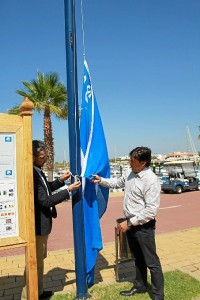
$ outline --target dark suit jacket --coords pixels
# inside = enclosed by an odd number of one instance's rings
[[[66,199],[69,199],[70,197],[69,193],[67,189],[57,192],[59,193],[52,194],[52,192],[56,190],[65,185],[65,184],[61,182],[57,179],[55,181],[51,182],[47,182],[46,177],[45,180],[46,182],[48,187],[49,195],[48,194],[47,189],[43,181],[43,180],[35,169],[33,167],[34,187],[34,195],[35,217],[35,225],[36,235],[47,235],[51,232],[52,226],[52,208],[54,208],[54,214],[55,212],[55,205],[59,204],[60,203]]]

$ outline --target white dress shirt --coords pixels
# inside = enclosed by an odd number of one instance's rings
[[[130,221],[133,226],[140,225],[144,224],[155,218],[160,204],[160,183],[158,178],[152,171],[149,167],[144,169],[138,173],[133,173],[131,169],[129,170],[119,178],[109,179],[101,178],[100,185],[109,188],[124,188],[124,200],[123,209],[125,217],[130,220]]]

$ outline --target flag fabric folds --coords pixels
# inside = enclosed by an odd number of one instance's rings
[[[102,123],[93,89],[88,66],[86,60],[84,60],[84,73],[82,93],[81,115],[80,122],[80,138],[81,150],[82,182],[83,196],[84,218],[85,247],[86,249],[86,263],[87,281],[88,285],[92,285],[94,282],[94,269],[99,251],[103,248],[102,241],[100,223],[100,219],[107,207],[107,205],[109,190],[91,182],[92,174],[98,174],[98,175],[106,178],[110,177],[110,169],[107,148]]]

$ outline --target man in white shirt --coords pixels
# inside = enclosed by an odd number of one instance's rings
[[[93,182],[108,188],[124,188],[124,201],[123,208],[126,219],[125,221],[119,224],[119,231],[126,232],[131,252],[133,253],[135,259],[136,277],[135,275],[134,286],[129,290],[120,292],[121,295],[126,296],[131,296],[138,293],[145,293],[147,290],[147,268],[150,269],[153,300],[164,300],[164,278],[159,258],[156,252],[155,235],[155,219],[160,203],[160,184],[157,177],[150,168],[151,158],[151,150],[146,147],[138,147],[129,152],[130,160],[130,169],[118,179],[108,179],[102,178],[98,175],[94,175]]]

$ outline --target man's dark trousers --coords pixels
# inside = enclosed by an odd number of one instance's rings
[[[155,235],[155,220],[151,220],[143,225],[133,226],[126,232],[131,252],[132,252],[135,258],[136,277],[135,280],[135,288],[143,291],[147,289],[147,268],[150,270],[151,278],[152,291],[153,295],[153,300],[164,300],[164,279],[162,270],[159,258],[156,252]]]

